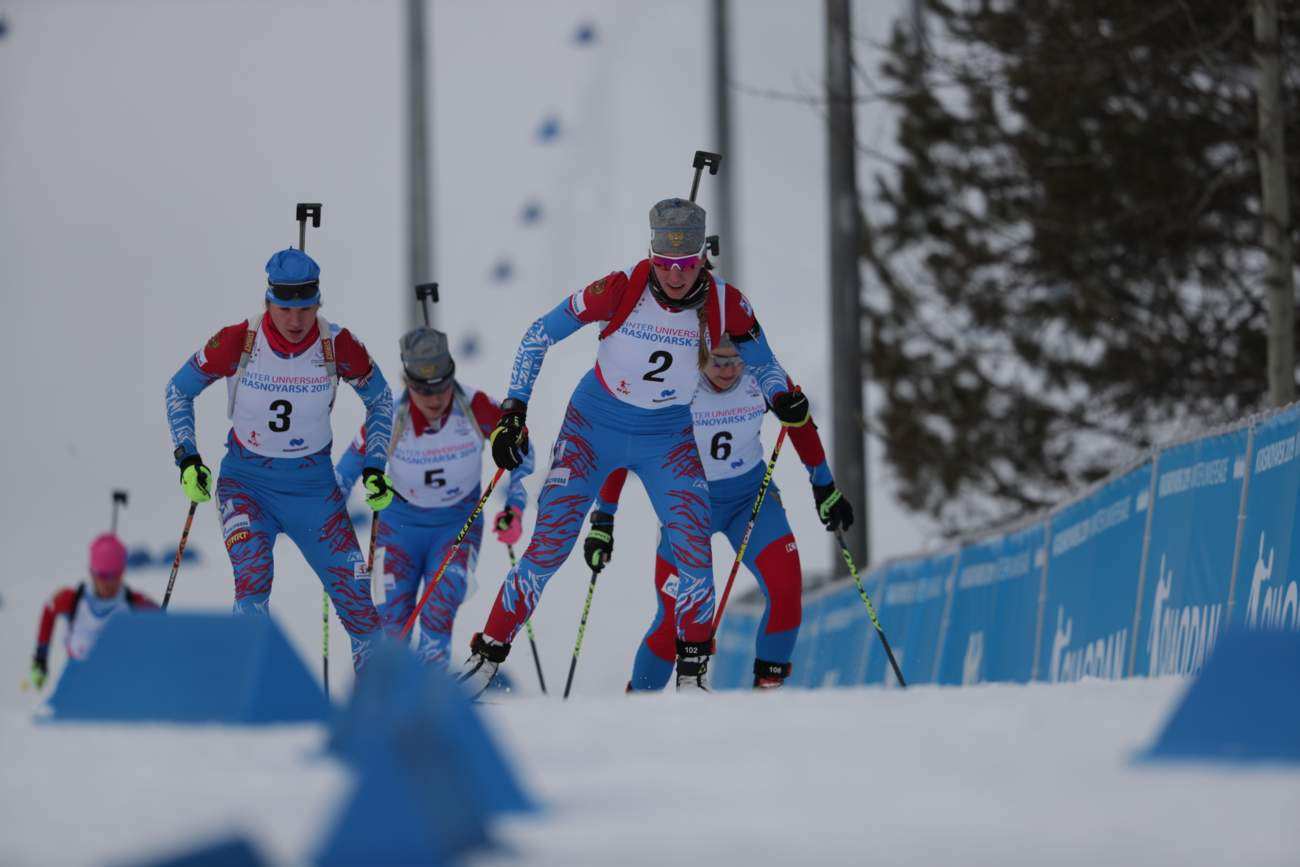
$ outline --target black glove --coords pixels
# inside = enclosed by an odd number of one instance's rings
[[[583,550],[585,564],[598,574],[612,558],[613,542],[614,515],[606,512],[596,511],[592,513],[590,521],[592,526],[584,542]]]
[[[832,532],[846,530],[852,525],[854,519],[852,508],[849,502],[834,485],[814,485],[813,490],[815,502],[819,518],[827,529]]]
[[[802,426],[810,420],[809,400],[798,388],[791,391],[780,392],[772,398],[771,405],[773,412],[783,425],[794,427]]]
[[[502,415],[490,436],[492,457],[497,466],[511,472],[522,464],[528,451],[528,436],[525,424],[527,405],[518,399],[509,398],[501,403]]]

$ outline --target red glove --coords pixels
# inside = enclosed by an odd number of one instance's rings
[[[512,545],[519,541],[522,535],[522,511],[512,506],[507,506],[493,518],[493,530],[502,544]]]

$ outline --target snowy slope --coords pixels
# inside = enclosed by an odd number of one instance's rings
[[[1149,743],[1183,684],[1176,679],[1058,685],[831,690],[716,695],[703,702],[677,696],[577,699],[566,704],[534,697],[511,700],[483,708],[531,791],[547,805],[545,813],[500,827],[501,850],[474,858],[474,865],[701,864],[1096,865],[1294,865],[1300,848],[1300,777],[1294,770],[1144,767],[1131,764],[1131,755]],[[348,787],[349,773],[318,754],[326,733],[315,726],[251,730],[37,725],[15,710],[0,711],[0,864],[100,865],[170,852],[225,833],[246,832],[280,864],[305,863]]]

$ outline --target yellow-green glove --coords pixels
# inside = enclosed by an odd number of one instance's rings
[[[29,676],[29,681],[32,687],[38,691],[42,689],[47,677],[47,670],[46,663],[42,660],[38,658],[33,660],[32,667]]]
[[[381,511],[392,503],[394,496],[394,492],[391,479],[384,473],[374,468],[367,468],[362,470],[362,483],[366,493],[366,502],[373,511]]]
[[[203,503],[211,500],[211,487],[212,475],[210,469],[204,464],[198,455],[193,455],[184,459],[180,465],[181,473],[180,479],[183,490],[193,503]]]

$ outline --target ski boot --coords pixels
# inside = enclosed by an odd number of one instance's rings
[[[469,691],[472,700],[477,700],[488,687],[510,651],[511,645],[488,638],[476,632],[471,641],[471,654],[464,664],[456,679]]]
[[[698,691],[709,692],[707,673],[709,659],[713,651],[713,641],[700,643],[683,641],[678,638],[677,643],[676,676],[676,687],[678,692],[694,692]]]
[[[753,666],[754,677],[753,688],[757,690],[774,689],[782,687],[786,678],[791,674],[792,664],[788,662],[780,663],[756,659]]]

